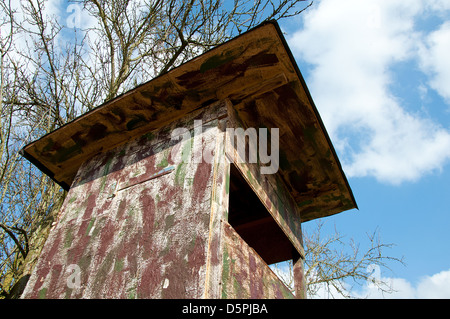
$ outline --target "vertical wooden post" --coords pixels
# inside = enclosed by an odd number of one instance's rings
[[[307,298],[306,293],[306,281],[304,275],[304,261],[302,257],[297,253],[299,252],[294,251],[293,256],[293,267],[294,285],[295,295],[297,299],[305,299]]]
[[[218,121],[218,125],[219,131],[216,140],[216,144],[213,167],[213,177],[211,189],[211,211],[209,228],[208,248],[207,252],[205,289],[203,297],[210,299],[217,299],[221,298],[222,294],[221,286],[222,274],[221,274],[223,246],[223,220],[226,216],[228,209],[228,200],[230,172],[230,165],[225,158],[225,138],[226,118]]]

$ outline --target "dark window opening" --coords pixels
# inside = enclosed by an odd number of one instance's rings
[[[278,225],[256,194],[243,177],[234,164],[230,164],[230,171],[229,213],[228,218],[228,222],[248,245],[254,249],[258,254],[268,265],[292,259],[296,257],[296,250],[290,241]]]

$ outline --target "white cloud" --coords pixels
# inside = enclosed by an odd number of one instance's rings
[[[428,276],[422,279],[419,284],[416,291],[416,296],[419,298],[450,298],[450,270],[446,270],[448,271],[443,271],[432,276]]]
[[[296,32],[288,41],[295,54],[313,66],[307,82],[326,127],[336,147],[345,170],[348,176],[373,176],[379,180],[395,184],[410,180],[416,180],[426,173],[441,169],[450,157],[450,132],[437,123],[420,117],[402,106],[400,97],[394,96],[388,89],[393,80],[390,67],[399,61],[414,61],[417,57],[418,47],[423,35],[415,30],[415,20],[425,9],[430,10],[425,1],[384,0],[375,2],[356,0],[345,0],[339,1],[321,0],[304,13],[304,28]],[[447,34],[437,33],[426,49],[438,55],[446,48],[439,39]],[[445,72],[445,78],[436,78],[434,87],[438,88],[442,81],[447,80]],[[440,58],[438,67],[445,66],[448,61]],[[423,87],[418,89],[418,95],[424,92]],[[432,41],[436,37],[436,44]]]
[[[423,46],[419,49],[419,54],[423,70],[429,74],[431,78],[430,82],[430,86],[434,89],[450,103],[450,59],[448,58],[450,50],[450,20],[441,25],[439,29],[428,35]]]
[[[353,288],[349,285],[344,283],[340,288],[349,293],[352,298],[371,299],[450,299],[450,269],[430,276],[426,276],[422,278],[415,284],[414,284],[403,278],[387,277],[379,277],[378,279],[385,283],[384,288],[391,288],[393,292],[384,292],[377,288],[373,283],[369,282],[358,288]],[[314,288],[314,295],[307,297],[313,299],[340,299],[345,298],[332,285],[328,286],[325,284],[317,284]]]
[[[369,299],[417,299],[416,290],[411,283],[404,279],[400,278],[381,278],[382,281],[387,283],[393,290],[393,292],[389,293],[384,292],[378,289],[373,284],[368,284],[362,287],[360,291],[354,292],[354,297],[358,298]]]
[[[434,11],[439,11],[441,12],[445,10],[450,10],[450,2],[447,0],[435,0],[431,1],[427,1],[426,5],[427,7],[428,8]]]
[[[383,293],[377,289],[374,285],[368,284],[363,287],[359,292],[356,292],[354,296],[358,298],[379,299],[385,298],[388,299],[446,299],[450,298],[450,270],[446,270],[433,275],[424,277],[415,285],[402,278],[380,278],[384,281],[390,284],[394,291],[393,293]]]

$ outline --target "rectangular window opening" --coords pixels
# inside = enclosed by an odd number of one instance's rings
[[[296,255],[296,249],[279,226],[267,209],[236,167],[234,164],[230,164],[230,181],[229,204],[228,222],[247,244],[254,249],[259,256],[269,265],[293,259]]]

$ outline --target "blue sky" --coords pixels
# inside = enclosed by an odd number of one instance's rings
[[[335,226],[340,233],[361,243],[367,242],[366,235],[378,228],[382,242],[396,245],[385,254],[404,258],[406,266],[396,263],[389,264],[393,272],[381,272],[381,277],[390,280],[397,292],[385,297],[404,298],[450,298],[450,53],[450,1],[392,0],[365,1],[357,0],[316,0],[311,8],[298,17],[280,23],[321,116],[333,142],[360,209],[346,212],[324,219],[330,232]],[[381,298],[381,294],[367,286],[360,289],[357,294],[364,297]],[[315,227],[311,222],[303,225],[306,230]]]

